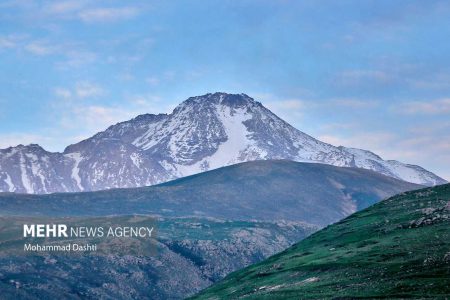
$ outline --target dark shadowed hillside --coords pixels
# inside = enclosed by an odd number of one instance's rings
[[[323,164],[301,163],[289,161],[255,161],[222,168],[187,177],[156,186],[130,189],[120,189],[96,192],[37,195],[0,194],[0,215],[11,215],[95,216],[121,214],[152,214],[170,217],[203,216],[239,220],[281,220],[300,221],[322,226],[339,220],[382,199],[407,190],[416,189],[420,186],[402,181],[367,170],[356,168],[343,168]]]

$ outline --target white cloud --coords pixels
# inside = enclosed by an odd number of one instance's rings
[[[367,108],[371,108],[377,106],[378,103],[374,101],[370,100],[352,99],[335,99],[330,101],[330,104],[341,107],[352,108],[358,109]]]
[[[159,84],[160,82],[160,81],[157,77],[153,76],[151,77],[146,78],[146,82],[153,86],[155,86]]]
[[[276,106],[283,109],[302,109],[306,106],[304,101],[296,99],[292,99],[290,100],[286,100],[275,103],[277,104],[272,104],[272,106]]]
[[[55,53],[57,50],[56,48],[47,44],[43,42],[37,41],[35,41],[30,43],[25,46],[25,50],[31,53],[36,55],[43,56]]]
[[[341,131],[343,130],[348,131],[359,127],[361,125],[359,124],[354,122],[348,123],[338,122],[340,123],[327,123],[320,126],[322,130],[323,131],[328,132],[332,132],[336,130]]]
[[[378,70],[346,70],[348,71],[341,72],[336,75],[334,81],[340,85],[349,86],[358,85],[365,82],[370,81],[375,81],[380,83],[386,83],[390,82],[395,79],[391,75],[384,71]]]
[[[267,107],[271,109],[278,110],[303,109],[309,106],[309,101],[307,101],[300,99],[293,98],[281,99],[270,93],[253,93],[250,95],[256,99],[254,100],[260,101]]]
[[[118,8],[98,8],[86,9],[78,13],[78,15],[81,20],[88,23],[97,22],[110,22],[127,19],[131,18],[137,15],[139,11],[134,7],[122,7]]]
[[[341,73],[341,76],[345,78],[351,79],[355,79],[357,80],[363,78],[371,78],[381,80],[386,80],[390,78],[388,74],[386,72],[378,70],[348,70],[350,71],[345,71]]]
[[[295,127],[295,126],[299,124],[302,119],[307,108],[308,104],[307,102],[299,99],[285,99],[287,100],[275,101],[266,101],[262,103],[275,114]]]
[[[16,36],[12,36],[0,37],[0,49],[17,49],[25,51],[34,55],[43,56],[51,55],[58,56],[55,65],[57,68],[64,69],[78,67],[95,62],[97,59],[97,55],[93,52],[86,50],[84,45],[81,43],[71,43],[66,41],[56,42],[49,40],[33,40],[26,36]]]
[[[80,99],[89,98],[93,98],[102,96],[106,94],[106,92],[100,85],[87,81],[81,81],[76,83],[72,88],[57,87],[53,89],[53,93],[57,98],[68,99],[76,98]]]
[[[97,97],[101,96],[105,94],[105,90],[101,87],[100,86],[93,83],[86,81],[82,81],[84,82],[78,82],[75,87],[75,94],[80,98],[86,98]]]
[[[264,105],[277,114],[279,113],[283,115],[287,114],[286,113],[290,114],[294,114],[298,116],[302,114],[304,109],[308,106],[308,102],[298,99],[285,99],[287,100],[272,101],[264,102]]]
[[[0,36],[0,50],[3,49],[9,49],[9,50],[13,49],[17,49],[21,47],[22,47],[29,37],[28,35],[24,34],[20,34],[12,33],[14,34],[3,35],[5,36]]]
[[[0,149],[18,145],[38,144],[48,151],[62,151],[67,145],[78,142],[91,136],[100,131],[104,130],[111,125],[134,118],[138,115],[146,113],[159,113],[168,112],[168,104],[161,104],[161,99],[153,95],[136,95],[128,98],[119,105],[110,105],[88,104],[84,101],[79,101],[74,89],[59,88],[52,89],[56,96],[66,101],[54,101],[51,105],[50,113],[48,117],[52,120],[52,124],[51,128],[46,128],[31,134],[25,132],[17,133],[0,134]]]
[[[53,2],[48,5],[43,9],[49,14],[55,14],[60,15],[70,13],[76,11],[77,11],[82,8],[85,4],[85,2],[80,0],[81,1],[76,0],[78,1],[63,1]]]
[[[95,62],[97,58],[96,54],[92,52],[83,50],[70,50],[66,52],[65,51],[66,60],[62,61],[56,63],[56,67],[60,69],[76,68]]]
[[[105,129],[109,126],[128,119],[132,118],[134,115],[129,111],[120,107],[112,107],[96,105],[92,105],[88,106],[77,106],[73,107],[69,115],[66,115],[63,121],[64,127],[73,127],[75,123],[78,128],[79,124],[83,124],[83,130],[89,132],[94,133]]]
[[[54,89],[54,94],[59,98],[68,99],[72,97],[72,92],[70,90],[63,88],[59,88],[59,87]]]
[[[430,75],[429,75],[424,78],[405,78],[405,81],[414,88],[421,89],[429,90],[433,90],[448,89],[450,86],[450,78],[449,74],[443,73],[434,73]]]
[[[0,37],[0,49],[5,48],[15,48],[16,46],[16,41],[9,37]]]
[[[51,2],[37,10],[35,13],[41,14],[42,18],[57,18],[65,20],[79,20],[86,23],[103,22],[112,22],[122,20],[129,19],[138,15],[140,11],[137,7],[132,6],[112,7],[104,7],[98,2],[92,2],[81,0],[77,1],[71,0],[67,0],[63,1],[59,1]]]
[[[136,96],[130,97],[120,105],[88,105],[78,101],[68,101],[60,103],[56,103],[56,110],[60,112],[60,127],[62,131],[75,132],[83,138],[87,138],[100,131],[104,130],[111,125],[131,119],[141,114],[148,113],[162,113],[168,110],[160,102],[160,97],[149,95]]]
[[[163,78],[166,80],[174,80],[176,76],[177,75],[175,71],[165,71],[163,75]]]
[[[124,73],[119,73],[117,76],[118,79],[122,81],[130,81],[135,79],[134,75],[128,72],[122,72]]]
[[[376,152],[384,151],[387,147],[386,146],[395,141],[396,137],[393,133],[384,132],[380,131],[376,131],[372,132],[357,132],[350,135],[342,134],[335,134],[331,133],[322,135],[318,137],[318,139],[336,146],[341,146],[352,147],[370,150]]]
[[[398,113],[405,114],[428,114],[432,115],[445,114],[450,114],[450,98],[442,98],[444,99],[439,99],[427,101],[414,101],[403,103],[393,107],[394,111]]]
[[[161,100],[161,98],[157,96],[149,94],[147,95],[135,95],[131,97],[129,97],[128,101],[133,104],[142,107],[150,107],[154,108],[155,104],[158,104]]]

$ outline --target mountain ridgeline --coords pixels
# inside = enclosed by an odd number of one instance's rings
[[[282,159],[313,162],[346,167],[356,167],[372,170],[381,174],[410,182],[430,186],[447,182],[432,173],[418,166],[405,164],[397,161],[386,161],[370,151],[343,147],[336,147],[318,140],[300,131],[288,124],[258,102],[244,94],[215,93],[190,98],[178,105],[171,114],[141,115],[131,120],[114,125],[92,137],[67,147],[63,153],[52,153],[35,144],[25,146],[21,145],[0,150],[0,191],[9,192],[39,194],[58,192],[72,192],[147,186],[241,162],[260,160]]]
[[[84,193],[60,193],[44,195],[34,195],[7,193],[0,194],[0,215],[97,216],[132,214],[156,215],[163,217],[185,217],[190,216],[219,218],[224,219],[270,221],[278,220],[299,221],[321,227],[341,219],[358,210],[365,208],[382,199],[404,191],[420,188],[421,186],[382,175],[372,171],[356,168],[344,168],[321,164],[281,161],[257,161],[242,163],[205,172],[158,185],[140,188],[118,189]]]
[[[450,190],[450,184],[400,194],[357,213],[312,235],[284,251],[262,262],[231,274],[222,281],[200,293],[195,299],[370,299],[447,299],[450,292]]]

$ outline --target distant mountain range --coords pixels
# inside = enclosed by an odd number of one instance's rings
[[[357,213],[312,235],[304,240],[282,252],[262,262],[231,274],[222,281],[200,293],[195,299],[391,299],[446,299],[450,293],[450,184],[400,194]]]
[[[359,168],[346,168],[314,163],[304,163],[281,160],[275,160],[247,162],[224,167],[153,186],[78,193],[61,193],[40,195],[0,193],[0,290],[4,299],[79,299],[180,299],[193,294],[221,279],[229,273],[262,260],[286,248],[324,226],[392,195],[421,187],[417,185]],[[114,239],[99,240],[87,238],[79,239],[83,243],[99,243],[99,249],[113,245],[126,250],[125,255],[112,251],[81,255],[51,252],[24,254],[23,224],[61,223],[78,226],[106,226],[110,224],[141,226],[149,218],[156,221],[157,254],[147,255],[148,240],[125,240],[123,245]],[[33,242],[50,243],[68,243],[66,239],[29,239]]]
[[[318,140],[292,127],[258,102],[244,94],[215,93],[190,98],[178,105],[171,114],[145,114],[128,121],[116,124],[90,138],[69,146],[61,153],[52,153],[35,144],[25,146],[21,145],[0,150],[0,191],[7,192],[43,194],[43,193],[89,191],[108,189],[146,186],[241,162],[257,160],[284,159],[303,162],[317,162],[336,166],[364,168],[395,178],[414,183],[426,185],[444,184],[445,180],[420,167],[390,160],[386,161],[370,151],[343,147],[336,147]]]

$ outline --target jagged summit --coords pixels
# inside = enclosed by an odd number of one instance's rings
[[[356,167],[373,170],[388,176],[419,184],[432,185],[440,184],[446,181],[423,168],[394,161],[386,161],[370,151],[358,149],[334,146],[320,141],[300,131],[281,119],[259,102],[245,94],[210,93],[205,95],[187,98],[169,114],[144,114],[127,121],[115,124],[87,139],[67,147],[63,153],[51,153],[44,150],[39,151],[31,146],[21,146],[0,150],[0,191],[35,193],[47,193],[59,191],[85,191],[121,187],[134,187],[153,184],[241,162],[257,160],[285,159],[296,161],[316,162],[345,167]]]
[[[208,102],[213,102],[217,103],[218,102],[225,101],[229,103],[237,102],[242,104],[246,102],[256,103],[258,101],[256,101],[251,97],[244,93],[237,94],[233,94],[222,92],[217,92],[213,93],[209,93],[202,95],[190,97],[181,103],[188,103],[193,101]]]
[[[201,107],[208,106],[221,105],[233,108],[239,108],[246,107],[250,109],[256,106],[263,106],[252,98],[245,94],[229,94],[221,92],[217,92],[215,93],[209,93],[204,95],[191,97],[187,99],[178,105],[174,110],[172,114],[175,114],[187,107]]]

